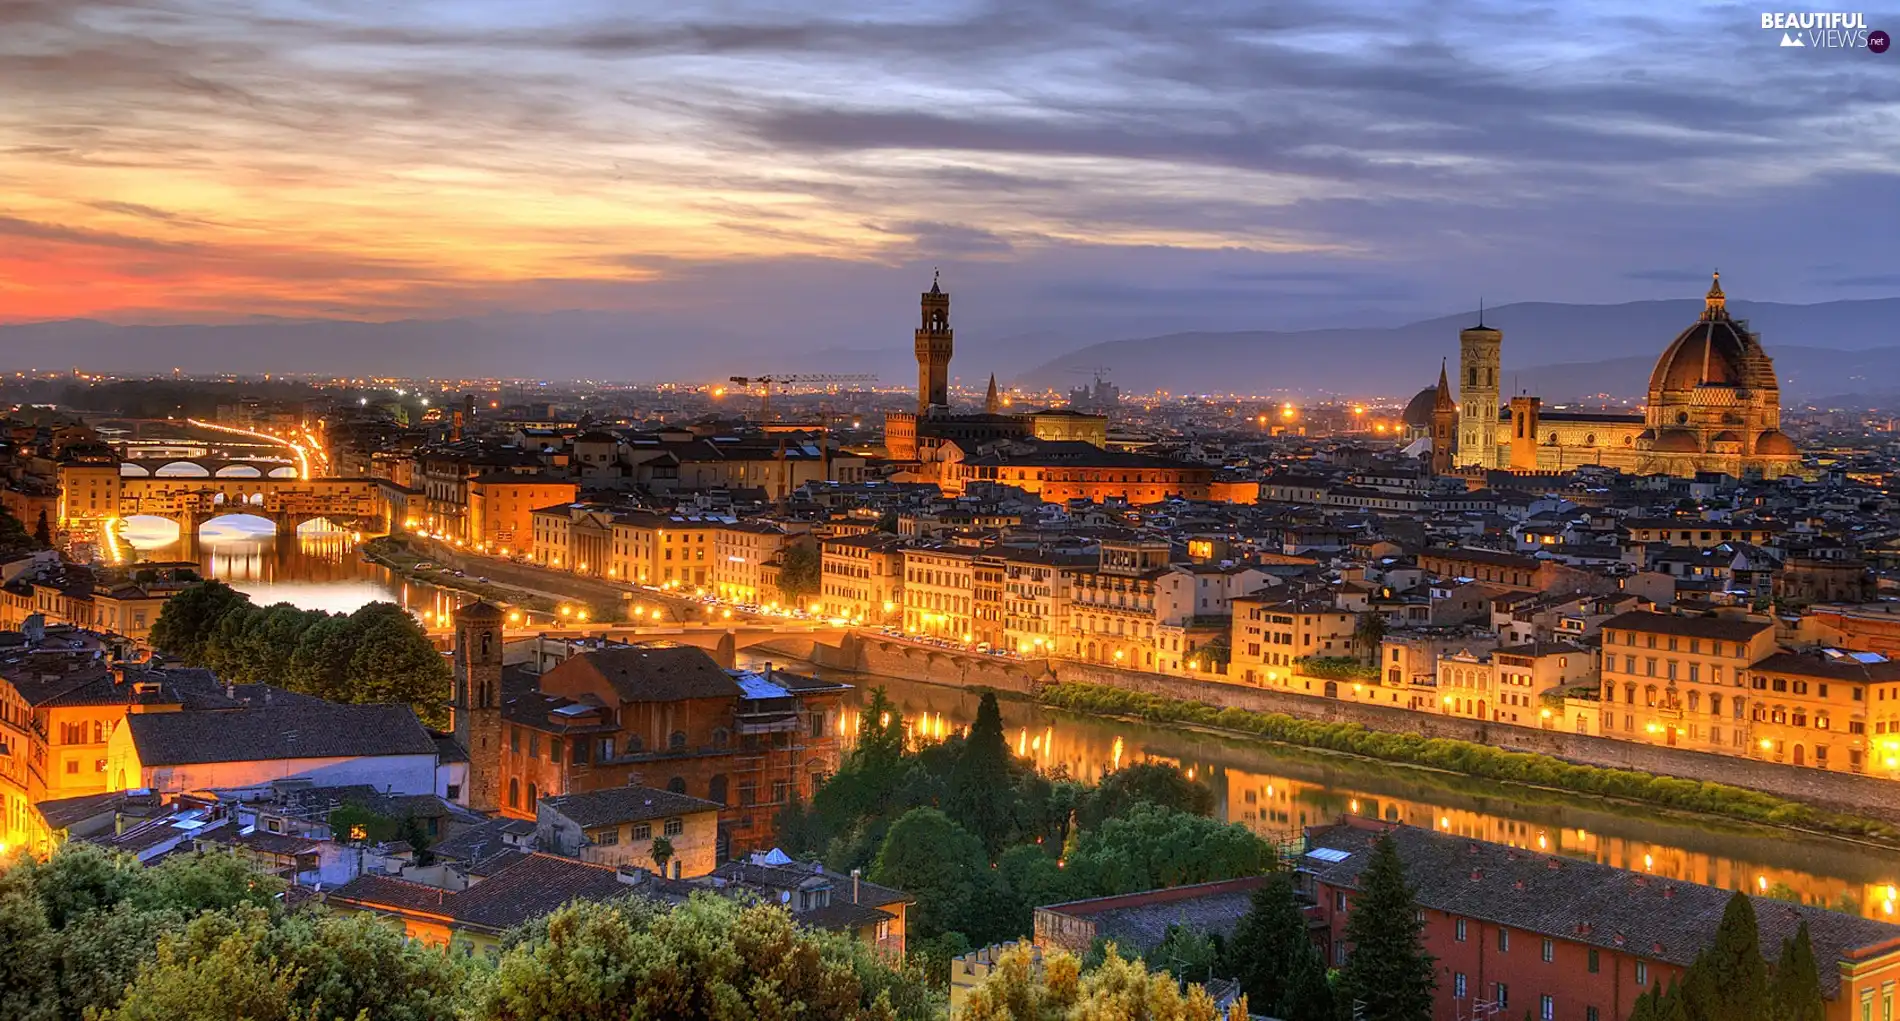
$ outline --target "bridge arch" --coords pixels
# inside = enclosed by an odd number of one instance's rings
[[[151,474],[159,477],[198,478],[210,478],[212,473],[201,464],[194,461],[184,460],[178,460],[164,464]]]
[[[261,478],[263,474],[256,465],[245,464],[228,464],[217,469],[214,475],[221,478]]]
[[[146,466],[123,461],[120,466],[120,477],[150,477],[152,473]]]
[[[290,465],[281,465],[270,470],[268,477],[276,479],[298,479],[300,476],[297,468]]]

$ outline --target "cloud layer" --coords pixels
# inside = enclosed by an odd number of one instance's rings
[[[959,294],[959,333],[1044,332],[1078,341],[1139,332],[1381,322],[1505,300],[1615,301],[1680,295],[1714,265],[1747,297],[1798,302],[1893,293],[1900,268],[1889,211],[1900,207],[1900,56],[1777,48],[1752,9],[1625,3],[1531,6],[1470,0],[1368,5],[1000,0],[972,3],[511,3],[504,0],[12,0],[1,5],[0,132],[0,322],[85,315],[125,321],[205,321],[259,314],[386,318],[579,307],[664,313],[750,336],[762,321],[780,326],[768,343],[857,347],[903,334],[918,281],[939,264]]]

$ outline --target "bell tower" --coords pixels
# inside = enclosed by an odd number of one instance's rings
[[[1456,465],[1454,454],[1456,448],[1458,427],[1458,407],[1447,378],[1446,365],[1441,360],[1441,372],[1431,416],[1431,470],[1434,475],[1447,475]]]
[[[464,799],[469,808],[490,813],[499,810],[499,781],[501,750],[501,680],[503,661],[502,611],[483,600],[459,607],[454,614],[455,634],[453,661],[452,731],[455,739],[468,754],[468,771]]]
[[[1502,337],[1501,331],[1484,325],[1481,310],[1478,325],[1460,331],[1461,375],[1459,389],[1462,399],[1459,411],[1457,451],[1459,464],[1499,469],[1497,434],[1500,405],[1499,375]]]
[[[915,333],[915,352],[919,367],[918,414],[924,414],[934,407],[947,407],[948,368],[953,352],[953,333],[949,320],[949,295],[941,290],[937,274],[933,272],[933,287],[921,296],[921,326]]]

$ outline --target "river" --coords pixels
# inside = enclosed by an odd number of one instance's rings
[[[1001,702],[1006,732],[1018,751],[1045,769],[1090,782],[1120,765],[1147,760],[1172,761],[1215,790],[1218,815],[1277,842],[1298,839],[1303,827],[1333,821],[1344,812],[1397,821],[1448,833],[1613,865],[1671,879],[1773,895],[1895,922],[1900,853],[1840,840],[1493,783],[1242,740],[1056,711],[1022,700]],[[894,679],[814,670],[857,686],[851,701],[861,706],[875,684],[901,709],[914,737],[936,739],[963,730],[974,718],[978,696],[963,689]],[[780,662],[787,669],[810,670],[808,664]],[[742,657],[742,663],[756,665],[767,657]]]
[[[1220,816],[1276,841],[1295,839],[1304,826],[1330,821],[1348,812],[1434,828],[1445,832],[1637,870],[1662,877],[1801,899],[1810,904],[1851,910],[1885,920],[1899,920],[1900,854],[1843,841],[1520,788],[1178,730],[1064,713],[1019,700],[1002,702],[1005,726],[1018,751],[1046,769],[1091,782],[1121,764],[1147,760],[1174,761],[1214,789]],[[301,607],[345,613],[373,600],[392,600],[422,616],[449,613],[466,595],[408,581],[360,557],[347,533],[306,530],[282,541],[271,534],[267,522],[224,518],[203,530],[195,558],[205,575],[225,581],[262,604],[285,601]],[[853,704],[861,704],[873,684],[885,687],[919,739],[937,739],[967,727],[974,717],[978,697],[962,689],[857,674],[832,674],[854,685]],[[133,519],[123,536],[142,560],[174,560],[183,549],[174,530]],[[779,665],[804,670],[808,665],[781,661]]]

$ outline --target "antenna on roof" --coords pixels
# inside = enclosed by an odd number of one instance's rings
[[[1484,300],[1480,294],[1478,306],[1478,326],[1483,328],[1484,322],[1483,318],[1484,310]]]

